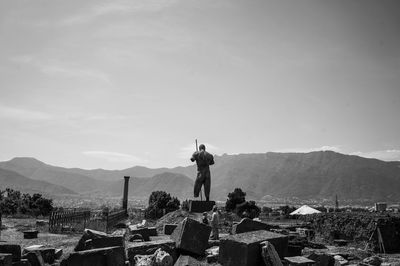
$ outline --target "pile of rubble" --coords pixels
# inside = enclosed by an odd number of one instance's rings
[[[246,219],[234,224],[231,230],[231,234],[221,235],[221,240],[209,240],[211,230],[209,226],[187,217],[178,224],[167,224],[163,227],[163,231],[160,235],[154,227],[128,225],[116,231],[112,234],[86,229],[81,237],[72,253],[62,256],[62,250],[39,246],[31,246],[21,251],[21,246],[4,243],[0,243],[0,266],[25,265],[40,266],[44,265],[81,266],[91,265],[110,266],[136,265],[143,266],[177,266],[200,265],[249,266],[265,265],[270,266],[293,265],[342,266],[342,265],[385,266],[396,265],[392,262],[388,263],[387,259],[375,256],[367,252],[340,247],[326,247],[311,241],[313,237],[312,230],[305,228],[298,228],[297,231],[292,231],[274,228],[267,224],[257,221]]]

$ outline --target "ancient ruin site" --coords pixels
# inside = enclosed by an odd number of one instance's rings
[[[400,266],[400,0],[0,0],[0,266],[366,266]]]

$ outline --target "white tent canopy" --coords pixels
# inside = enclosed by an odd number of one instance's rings
[[[292,215],[306,215],[310,214],[321,213],[321,212],[317,210],[306,205],[304,205],[302,206],[296,210],[289,214]]]

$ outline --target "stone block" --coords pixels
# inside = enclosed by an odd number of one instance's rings
[[[175,229],[178,225],[176,224],[164,224],[163,229],[164,234],[167,235],[171,235]]]
[[[248,218],[245,218],[241,220],[240,223],[234,224],[232,227],[232,234],[236,234],[254,231],[263,230],[270,230],[271,228],[271,226],[265,223],[253,220]]]
[[[21,259],[21,249],[20,245],[10,244],[6,244],[8,243],[1,242],[0,245],[0,253],[12,254],[12,260],[13,262],[18,261]]]
[[[262,257],[265,265],[268,266],[283,266],[282,262],[279,256],[274,247],[270,242],[266,241],[261,243],[262,247]]]
[[[295,256],[293,257],[286,257],[284,258],[286,262],[287,262],[289,266],[295,266],[299,265],[304,266],[312,265],[316,262],[305,257],[299,256]]]
[[[211,211],[214,205],[215,205],[215,201],[201,201],[189,200],[189,210],[190,212],[199,213],[207,212]]]
[[[41,245],[34,245],[25,248],[22,253],[24,255],[28,253],[33,251],[37,251],[40,252],[44,262],[47,263],[51,264],[54,262],[55,258],[55,249],[53,248],[47,248]]]
[[[129,229],[130,235],[137,235],[137,234],[141,235],[144,241],[150,241],[150,233],[148,229],[149,228],[138,228],[135,226],[129,226]]]
[[[302,251],[303,247],[299,245],[288,244],[290,245],[288,245],[288,249],[287,256],[290,257],[296,256],[300,256],[302,255]]]
[[[315,261],[315,266],[334,266],[335,262],[335,260],[332,255],[327,254],[323,253],[314,253],[314,252],[312,253],[307,255],[306,257],[314,261]]]
[[[38,231],[36,230],[29,230],[27,231],[23,231],[24,239],[34,239],[38,237]]]
[[[93,249],[71,253],[68,257],[61,262],[61,266],[90,266],[94,265],[99,266],[125,266],[125,261],[126,256],[124,247],[111,247],[109,248]]]
[[[134,257],[137,255],[150,255],[154,253],[158,248],[161,248],[170,254],[174,259],[175,260],[176,259],[175,248],[175,242],[172,240],[168,238],[164,239],[162,239],[144,242],[133,242],[127,243],[127,252],[128,258],[131,264],[134,265]]]
[[[0,253],[0,266],[12,266],[12,254],[6,253]]]
[[[286,257],[288,241],[288,236],[262,230],[255,231],[232,235],[226,237],[220,240],[219,259],[219,263],[228,266],[249,266],[264,265],[262,257],[261,242],[268,241],[273,245],[280,258]]]
[[[190,256],[185,255],[181,255],[175,263],[174,266],[201,266],[202,264],[201,262],[194,258]]]
[[[152,236],[157,236],[158,235],[157,230],[157,228],[155,227],[148,227],[149,234],[150,238]]]
[[[63,250],[61,249],[55,249],[55,258],[56,260],[60,259],[63,254]]]
[[[103,232],[98,231],[89,229],[85,229],[83,234],[82,235],[82,236],[74,250],[75,251],[81,251],[85,250],[86,241],[92,239],[105,238],[110,237],[109,235]]]
[[[13,261],[12,266],[31,266],[31,265],[27,259],[21,259],[20,261],[14,262]]]
[[[112,237],[100,238],[92,239],[90,245],[91,245],[91,249],[96,249],[110,247],[115,247],[120,246],[125,247],[125,241],[124,237],[116,236],[117,237]]]
[[[45,263],[41,254],[39,251],[35,250],[36,251],[29,251],[28,253],[24,254],[23,258],[27,260],[31,266],[44,266],[45,264]]]
[[[182,251],[190,254],[203,255],[208,246],[208,241],[211,231],[211,227],[189,218],[185,218],[181,223],[179,223],[177,227],[171,235],[171,239],[173,239],[176,243],[176,248]]]

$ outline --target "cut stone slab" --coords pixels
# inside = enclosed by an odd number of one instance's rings
[[[271,226],[265,223],[253,220],[248,218],[244,218],[238,223],[233,225],[232,228],[232,234],[236,234],[254,231],[261,230],[270,230],[271,228]]]
[[[262,247],[262,257],[265,265],[268,266],[283,266],[283,265],[279,256],[274,247],[270,242],[266,241],[261,243]]]
[[[134,257],[137,255],[149,255],[153,254],[156,249],[161,248],[167,252],[175,259],[176,259],[176,254],[174,254],[175,246],[175,242],[168,238],[164,238],[166,239],[162,239],[144,242],[133,242],[127,243],[127,255],[129,260],[132,265],[136,265],[134,263]]]
[[[163,233],[166,235],[171,235],[175,229],[178,225],[176,224],[164,224],[163,229]]]
[[[90,244],[92,248],[92,249],[96,249],[110,247],[115,247],[120,246],[125,247],[125,239],[124,237],[116,236],[115,237],[111,237],[101,238],[92,239]]]
[[[75,251],[81,251],[85,250],[86,241],[90,239],[106,238],[110,237],[109,235],[103,232],[98,231],[89,229],[85,229],[82,235],[82,236],[74,250]]]
[[[314,252],[305,256],[306,257],[314,261],[315,261],[315,266],[334,266],[335,262],[335,261],[332,255],[327,254],[323,253],[316,253]]]
[[[138,234],[141,235],[144,241],[150,241],[150,233],[148,229],[149,228],[138,228],[135,226],[129,226],[129,232],[130,235],[134,235]]]
[[[12,254],[4,253],[0,253],[0,266],[12,266]]]
[[[20,261],[14,262],[13,261],[12,266],[31,266],[31,265],[27,259],[21,259]]]
[[[54,262],[55,258],[55,249],[53,248],[47,248],[42,245],[34,245],[25,248],[22,253],[24,255],[30,252],[35,251],[41,252],[40,253],[44,262],[47,263],[51,264]]]
[[[15,262],[20,260],[21,258],[21,249],[20,245],[10,244],[0,242],[0,253],[11,254],[12,254],[12,261]]]
[[[180,223],[179,223],[177,227],[173,232],[170,237],[176,242],[176,248],[184,252],[191,254],[199,255],[203,255],[208,246],[208,241],[211,231],[211,227],[190,218],[186,218]]]
[[[285,257],[285,261],[287,262],[289,266],[294,266],[301,265],[303,266],[312,265],[316,262],[305,257],[299,256],[295,256],[293,257]]]
[[[61,262],[61,266],[89,266],[93,265],[100,266],[125,266],[125,251],[124,247],[112,247],[110,248],[105,248],[82,251],[72,253],[65,259]]]
[[[36,230],[29,230],[27,231],[23,231],[24,239],[34,239],[38,237],[38,231]]]
[[[215,205],[215,201],[201,201],[189,200],[189,212],[200,213],[207,212],[211,211],[214,205]]]
[[[288,236],[263,230],[255,231],[232,235],[226,237],[220,240],[219,259],[219,263],[225,266],[253,266],[264,265],[262,254],[262,242],[267,241],[273,245],[280,258],[284,258],[287,252]]]
[[[63,250],[61,249],[56,249],[55,252],[55,259],[58,259],[56,260],[60,259],[63,254]]]
[[[302,255],[302,251],[303,247],[299,245],[297,245],[289,244],[288,247],[288,257],[300,256]]]
[[[185,255],[181,255],[175,263],[174,266],[201,266],[202,264],[201,262],[190,256]]]
[[[157,228],[155,227],[148,227],[149,236],[157,236],[158,235],[157,230]]]
[[[41,254],[39,251],[31,251],[25,254],[24,254],[23,258],[28,260],[29,264],[32,266],[44,266],[45,264],[45,263]]]

